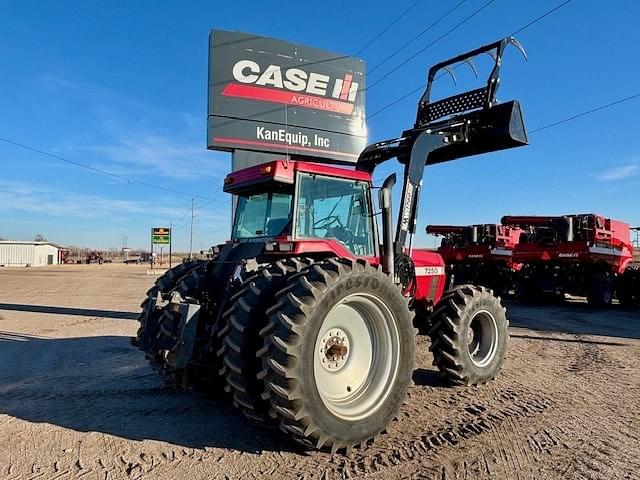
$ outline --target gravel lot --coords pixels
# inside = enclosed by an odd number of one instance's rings
[[[136,331],[140,300],[155,278],[140,266],[104,265],[69,265],[54,268],[0,269],[0,479],[64,478],[111,479],[128,478],[198,479],[203,478],[415,478],[460,479],[589,478],[640,479],[640,312],[626,312],[615,306],[603,311],[590,311],[583,302],[539,307],[509,306],[512,339],[505,368],[498,380],[479,388],[448,387],[440,382],[431,365],[426,338],[420,336],[415,385],[399,420],[371,447],[350,457],[302,451],[278,433],[259,428],[234,411],[229,402],[168,388],[128,340]]]

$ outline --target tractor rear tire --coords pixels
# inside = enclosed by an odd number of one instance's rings
[[[598,308],[606,307],[612,303],[614,287],[611,278],[607,272],[596,272],[591,277],[587,299],[588,303],[593,307]]]
[[[473,385],[483,384],[496,377],[503,365],[508,343],[508,321],[506,317],[506,310],[502,305],[500,298],[495,296],[492,291],[486,288],[470,285],[461,285],[447,292],[436,306],[433,315],[433,325],[429,333],[431,340],[431,349],[434,359],[433,364],[438,368],[440,375],[454,384]]]
[[[374,268],[364,260],[330,259],[313,265],[299,274],[291,277],[286,288],[277,295],[277,302],[268,312],[271,320],[260,332],[265,346],[258,352],[264,368],[260,375],[281,429],[307,448],[330,448],[332,453],[345,448],[348,454],[355,445],[363,446],[380,433],[396,418],[412,383],[416,332],[412,323],[413,314],[399,288],[380,268]]]
[[[272,420],[269,415],[270,403],[261,397],[264,391],[264,383],[258,379],[258,374],[262,369],[262,360],[255,355],[262,346],[262,339],[259,332],[268,322],[267,309],[274,304],[277,292],[287,285],[287,277],[301,271],[313,262],[309,259],[291,258],[277,261],[262,268],[244,281],[239,291],[229,299],[230,308],[225,311],[222,322],[224,326],[220,333],[222,347],[217,352],[220,361],[224,366],[221,371],[226,380],[225,390],[232,394],[234,406],[242,410],[245,416],[262,424],[267,424]]]
[[[186,274],[181,277],[177,284],[168,294],[169,298],[177,294],[183,299],[195,303],[200,303],[201,298],[205,289],[206,275],[206,262],[198,261],[194,265]],[[160,330],[158,337],[161,349],[166,350],[171,350],[177,340],[177,331],[180,320],[180,313],[172,308],[170,303],[163,308],[162,313],[158,321]]]
[[[195,388],[216,397],[222,390],[224,383],[219,374],[222,365],[215,353],[220,347],[220,340],[217,333],[209,333],[220,325],[214,324],[216,320],[213,312],[209,311],[209,291],[215,287],[210,284],[208,261],[198,261],[166,296],[168,301],[161,311],[161,315],[158,321],[159,327],[155,353],[151,360],[160,364],[162,372],[170,385]],[[181,320],[181,313],[177,307],[181,302],[201,305],[200,309],[196,339],[189,362],[185,368],[174,368],[175,357],[180,350],[179,341],[179,328]],[[210,339],[210,344],[205,345],[201,342],[206,339]]]

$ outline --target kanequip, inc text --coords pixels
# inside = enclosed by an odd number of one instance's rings
[[[314,146],[327,148],[330,147],[330,141],[328,138],[315,134],[313,136],[313,143],[307,134],[300,132],[293,133],[291,132],[287,132],[286,129],[268,129],[261,126],[256,126],[256,138],[259,140],[275,141],[275,142],[306,147]]]

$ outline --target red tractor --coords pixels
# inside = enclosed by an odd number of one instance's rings
[[[492,379],[502,367],[508,338],[505,308],[489,289],[464,284],[445,293],[444,261],[438,253],[412,248],[418,202],[425,165],[528,144],[519,102],[497,103],[495,97],[504,49],[518,41],[509,37],[433,66],[429,72],[427,89],[420,101],[415,126],[396,139],[373,144],[363,151],[354,170],[286,158],[228,174],[223,190],[238,197],[230,241],[214,249],[214,259],[180,264],[158,280],[143,303],[139,332],[134,341],[155,363],[184,382],[225,387],[237,407],[257,422],[276,425],[306,447],[339,450],[364,445],[381,433],[398,414],[413,379],[415,344],[414,314],[430,324],[434,362],[443,376],[459,384],[477,385]],[[437,101],[430,101],[430,88],[438,72],[483,53],[490,53],[496,62],[485,87]],[[372,172],[380,164],[394,157],[405,167],[396,232],[392,225],[392,188],[396,181],[395,173],[384,181],[378,196],[382,229],[378,232],[373,197]]]
[[[447,268],[448,284],[452,286],[468,283],[488,287],[500,295],[507,295],[513,288],[515,281],[515,274],[520,268],[519,264],[513,262],[512,255],[514,247],[519,241],[521,230],[496,224],[481,224],[472,226],[427,225],[426,233],[442,237],[438,252],[443,258]]]
[[[601,306],[610,304],[617,289],[621,303],[626,304],[633,302],[633,287],[628,287],[625,272],[633,261],[629,224],[594,214],[578,214],[559,216],[506,216],[501,219],[504,225],[523,228],[523,232],[513,254],[513,261],[523,265],[519,275],[519,296],[524,300],[536,300],[545,295],[559,295],[569,294],[586,296],[590,305]]]

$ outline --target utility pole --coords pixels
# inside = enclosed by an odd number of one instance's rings
[[[169,257],[169,269],[173,268],[172,267],[172,250],[173,230],[173,221],[171,218],[170,223],[170,230]]]
[[[194,199],[192,196],[191,207],[191,216],[190,237],[190,242],[189,259],[193,258],[192,257],[193,243],[193,234],[194,214]]]

